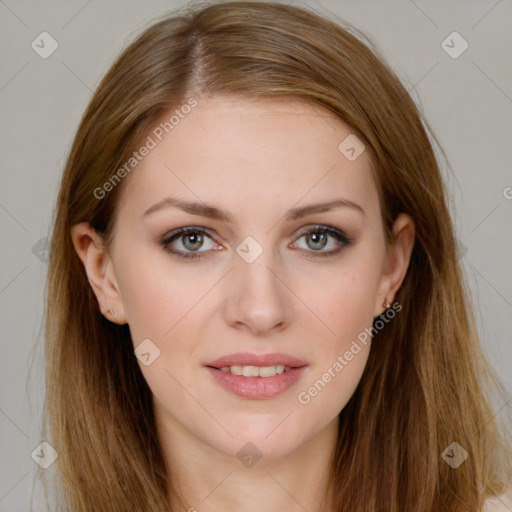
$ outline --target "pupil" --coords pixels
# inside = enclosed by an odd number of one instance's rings
[[[311,248],[316,249],[322,249],[326,244],[326,237],[325,233],[315,233],[310,235],[309,234],[309,239],[313,241],[313,245],[319,243],[320,241],[320,246],[314,247]]]
[[[202,235],[196,233],[194,234],[190,234],[185,237],[185,244],[184,244],[187,248],[191,250],[195,250],[199,248],[202,244]],[[189,243],[187,242],[191,240],[192,240],[191,245],[196,247],[191,247]]]

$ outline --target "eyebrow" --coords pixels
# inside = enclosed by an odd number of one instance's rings
[[[175,207],[191,214],[197,215],[209,218],[231,224],[235,223],[234,217],[228,212],[211,205],[201,202],[187,201],[172,197],[167,197],[152,206],[145,211],[142,216],[143,218],[155,212],[168,207]],[[284,217],[288,221],[296,220],[311,214],[324,212],[341,207],[348,207],[358,211],[365,217],[365,211],[360,205],[352,201],[345,199],[336,199],[331,201],[290,209]]]

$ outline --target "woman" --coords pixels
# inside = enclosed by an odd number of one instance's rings
[[[455,238],[438,164],[419,111],[390,68],[349,30],[301,8],[265,2],[230,2],[186,9],[151,26],[121,54],[98,87],[79,126],[63,176],[57,205],[49,266],[46,327],[48,435],[56,451],[61,503],[68,511],[287,510],[332,511],[480,511],[493,505],[492,497],[503,507],[510,473],[510,446],[498,427],[491,405],[492,373],[483,356],[456,251]]]

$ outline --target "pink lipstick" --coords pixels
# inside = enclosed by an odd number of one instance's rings
[[[268,399],[278,395],[291,387],[298,382],[307,366],[306,362],[295,357],[280,353],[263,354],[245,353],[237,353],[222,357],[205,365],[207,369],[221,387],[235,395],[248,399]]]

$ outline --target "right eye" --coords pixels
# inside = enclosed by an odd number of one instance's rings
[[[212,250],[215,246],[212,239],[204,227],[189,226],[177,229],[165,235],[160,242],[163,248],[168,252],[184,259],[194,259],[203,257],[202,253]],[[208,239],[212,245],[204,250],[200,250],[204,245],[206,239]]]

